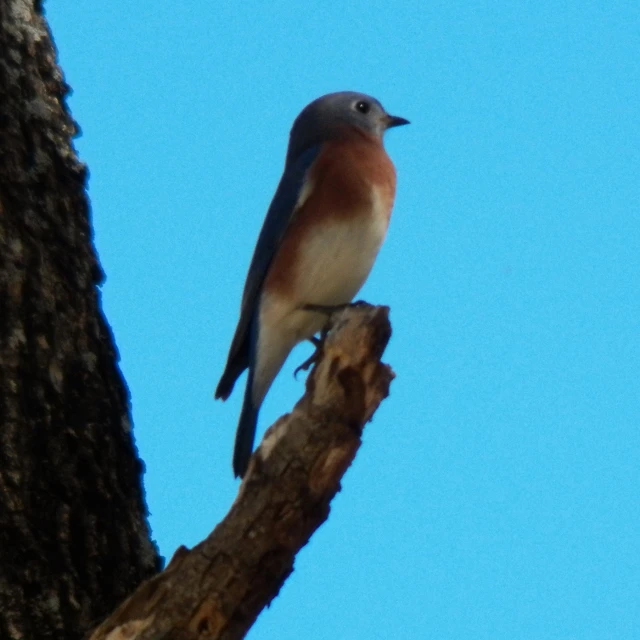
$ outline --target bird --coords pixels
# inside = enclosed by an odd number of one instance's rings
[[[240,374],[248,369],[245,393],[236,433],[233,458],[234,476],[243,478],[253,449],[259,409],[270,387],[291,351],[300,342],[312,339],[327,323],[327,310],[349,304],[367,279],[386,234],[395,197],[396,177],[395,167],[383,147],[383,135],[390,128],[408,124],[408,119],[388,114],[378,100],[366,94],[352,91],[342,91],[324,95],[311,102],[297,116],[291,128],[283,172],[260,232],[247,275],[241,302],[239,320],[232,340],[224,370],[215,392],[215,398],[228,399]]]

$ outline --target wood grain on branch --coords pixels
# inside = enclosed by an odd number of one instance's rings
[[[145,583],[91,635],[91,640],[229,639],[242,638],[263,608],[273,599],[292,570],[295,555],[328,516],[330,502],[340,488],[340,480],[355,456],[363,427],[388,393],[393,373],[380,359],[391,334],[387,308],[358,304],[332,316],[332,328],[325,341],[318,361],[309,375],[305,394],[291,413],[280,418],[266,433],[262,443],[253,456],[238,495],[227,516],[205,540],[190,550],[180,548],[164,572]]]

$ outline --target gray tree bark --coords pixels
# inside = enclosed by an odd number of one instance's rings
[[[141,484],[142,465],[135,450],[130,427],[128,391],[117,366],[117,352],[100,307],[99,284],[103,276],[93,248],[89,208],[85,192],[86,168],[77,159],[71,140],[77,130],[64,103],[67,92],[40,4],[27,0],[0,0],[0,638],[74,640],[107,614],[141,582],[159,570],[159,557],[150,539]]]

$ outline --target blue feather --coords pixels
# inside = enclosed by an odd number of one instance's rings
[[[258,239],[251,262],[242,298],[240,317],[230,349],[225,369],[215,392],[215,398],[227,399],[231,393],[236,380],[246,368],[251,366],[249,351],[249,326],[258,306],[260,292],[265,276],[295,210],[308,171],[320,152],[321,145],[317,145],[303,151],[296,160],[287,165],[270,206]]]

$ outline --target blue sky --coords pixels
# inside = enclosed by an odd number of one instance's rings
[[[242,391],[223,404],[212,399],[236,322],[241,291],[256,237],[282,168],[290,122],[306,103],[325,92],[346,89],[372,93],[393,113],[411,119],[411,126],[389,132],[386,146],[398,170],[398,192],[389,236],[360,298],[390,305],[394,333],[385,357],[397,374],[389,396],[367,429],[363,446],[326,523],[297,558],[295,573],[249,635],[252,640],[433,638],[439,640],[618,640],[640,638],[640,386],[640,123],[640,8],[632,2],[388,2],[222,2],[84,3],[49,0],[45,5],[67,81],[75,89],[69,105],[83,132],[76,145],[89,169],[96,246],[107,277],[102,296],[131,392],[136,441],[146,465],[145,483],[154,537],[165,556],[204,537],[227,511],[238,489],[229,464]],[[291,372],[310,353],[307,344],[295,351],[271,390],[261,415],[260,432],[294,403],[304,389]]]

